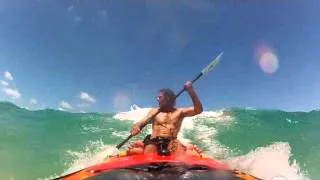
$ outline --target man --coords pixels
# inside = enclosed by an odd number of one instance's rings
[[[158,153],[163,155],[167,155],[171,153],[182,153],[186,152],[189,148],[183,145],[177,140],[177,136],[182,124],[183,119],[186,117],[194,116],[201,113],[203,110],[202,105],[197,95],[192,86],[192,82],[187,81],[184,86],[185,90],[187,91],[193,102],[193,106],[185,108],[175,108],[175,95],[172,90],[168,89],[161,89],[157,97],[157,100],[159,104],[159,108],[152,108],[149,112],[146,117],[134,124],[131,130],[132,136],[137,135],[141,131],[140,127],[147,122],[149,118],[159,111],[161,112],[153,119],[152,125],[152,134],[146,137],[143,142],[139,141],[134,144],[129,146],[129,153],[137,153],[142,152],[141,147],[144,146],[144,153]]]

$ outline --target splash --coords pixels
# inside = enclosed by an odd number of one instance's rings
[[[147,113],[152,109],[150,108],[141,108],[135,104],[130,107],[130,111],[123,112],[117,113],[117,114],[113,116],[113,118],[121,120],[127,120],[138,121],[147,115]]]
[[[247,172],[263,179],[271,180],[277,178],[283,178],[289,180],[307,180],[306,174],[301,171],[299,166],[295,160],[290,161],[291,155],[291,149],[289,144],[285,142],[277,142],[265,147],[260,147],[252,151],[245,155],[231,158],[225,160],[226,164],[231,168],[236,169]]]
[[[295,121],[288,118],[284,119],[289,123],[293,124],[297,124],[298,122],[299,121]]]
[[[182,124],[182,133],[179,134],[185,136],[181,137],[182,141],[186,139],[190,142],[197,144],[204,150],[204,153],[209,155],[218,159],[222,159],[228,157],[229,154],[231,154],[231,150],[217,141],[216,138],[219,132],[218,128],[215,127],[216,125],[229,126],[233,123],[233,118],[227,114],[226,114],[224,110],[217,111],[206,111],[198,115],[185,120]],[[185,137],[189,135],[188,134],[192,135],[189,140]]]
[[[82,131],[81,133],[83,134],[98,133],[103,132],[109,130],[107,129],[94,126],[90,125],[92,126],[86,125],[81,125]]]
[[[119,131],[114,131],[110,134],[113,136],[120,137],[121,139],[125,139],[128,135],[128,132],[127,131],[123,131],[117,132]]]
[[[79,152],[68,150],[67,152],[72,158],[74,160],[67,164],[68,169],[63,173],[61,174],[67,174],[99,163],[102,163],[106,157],[117,154],[119,153],[118,149],[117,149],[113,146],[109,145],[105,145],[101,140],[98,141],[90,141],[83,151]]]

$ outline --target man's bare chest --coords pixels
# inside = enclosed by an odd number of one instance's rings
[[[157,115],[155,119],[155,123],[158,124],[174,124],[178,123],[181,119],[180,117],[180,113],[176,111],[175,112],[171,112],[165,113],[167,112],[162,112]]]

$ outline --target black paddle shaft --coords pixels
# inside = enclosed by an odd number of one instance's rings
[[[160,113],[160,110],[157,111],[157,112],[148,119],[148,121],[140,126],[140,132],[147,124],[152,123],[153,119]],[[121,148],[127,141],[133,137],[133,136],[131,133],[129,136],[116,146],[117,149]],[[201,71],[191,82],[193,83],[197,81],[203,74]],[[185,90],[185,88],[183,88],[176,94],[175,99],[179,97]]]

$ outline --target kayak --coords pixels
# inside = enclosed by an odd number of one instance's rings
[[[204,157],[181,155],[177,155],[161,156],[157,154],[150,154],[146,155],[143,154],[139,155],[132,155],[128,156],[124,155],[120,155],[108,158],[103,163],[95,165],[61,177],[57,179],[68,180],[100,180],[105,179],[118,180],[129,180],[133,179],[138,180],[151,180],[155,179],[162,180],[176,180],[180,179],[187,180],[199,180],[197,179],[210,180],[216,179],[223,180],[259,180],[259,178],[253,176],[236,170],[232,170],[225,165],[209,157]]]
[[[166,156],[162,156],[155,154],[151,154],[149,155],[136,155],[112,157],[105,160],[103,163],[95,165],[61,177],[58,179],[65,180],[102,180],[107,179],[116,180],[129,180],[133,179],[138,180],[151,180],[155,179],[160,180],[176,180],[180,179],[187,180],[239,180],[262,180],[258,178],[246,173],[230,169],[226,166],[211,158],[204,157],[174,155]]]

